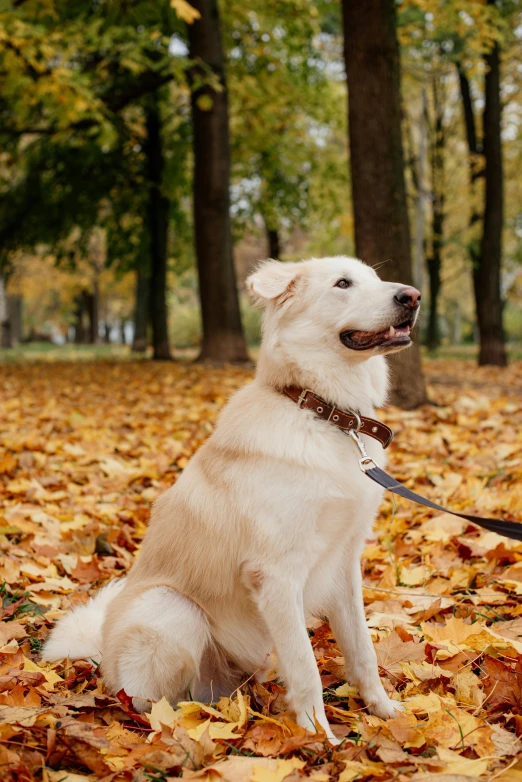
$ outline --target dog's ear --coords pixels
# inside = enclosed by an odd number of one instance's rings
[[[255,272],[247,278],[246,285],[249,292],[255,302],[262,305],[275,300],[281,304],[288,300],[292,293],[298,273],[298,263],[287,263],[269,259],[262,262]]]

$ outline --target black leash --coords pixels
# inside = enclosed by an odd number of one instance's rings
[[[350,430],[347,434],[356,444],[362,457],[359,462],[362,471],[375,482],[384,488],[399,496],[427,507],[447,513],[466,520],[504,537],[522,541],[522,523],[497,519],[485,518],[449,510],[410,490],[379,467],[367,454],[362,440],[356,431]]]

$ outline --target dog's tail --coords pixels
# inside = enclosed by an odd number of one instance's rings
[[[74,659],[91,659],[97,662],[101,660],[101,644],[102,626],[109,603],[118,595],[126,580],[122,578],[112,581],[86,603],[78,606],[65,615],[52,630],[44,645],[42,652],[42,659],[52,661],[67,658]]]

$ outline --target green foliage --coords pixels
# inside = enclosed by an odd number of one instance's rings
[[[5,268],[13,249],[49,244],[60,258],[73,262],[75,253],[83,252],[92,226],[100,225],[108,230],[109,263],[118,260],[123,269],[136,266],[146,247],[143,218],[147,189],[144,179],[142,97],[165,84],[183,83],[187,60],[169,54],[171,35],[184,29],[169,2],[151,3],[94,3],[26,0],[0,12],[1,33],[0,38],[0,135],[5,141],[4,165],[0,170],[0,191],[4,197],[0,213],[0,236],[3,242],[0,262]],[[183,167],[188,139],[186,108],[169,126],[176,164],[173,168],[174,190],[187,193]],[[74,242],[66,242],[74,228],[79,229]],[[171,105],[178,110],[183,102],[177,97]]]
[[[254,225],[256,217],[261,216],[267,229],[290,231],[297,226],[307,228],[312,215],[326,223],[339,213],[341,204],[347,195],[347,174],[344,96],[340,85],[328,75],[329,62],[322,48],[317,9],[305,0],[261,3],[254,0],[238,4],[229,0],[224,4],[225,42],[228,53],[228,77],[231,96],[234,186],[232,191],[235,223],[238,234]]]

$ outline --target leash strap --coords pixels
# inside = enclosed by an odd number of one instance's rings
[[[363,443],[357,432],[351,431],[347,433],[355,443],[362,457],[359,462],[362,471],[375,482],[389,491],[408,500],[433,509],[447,513],[466,520],[496,534],[516,540],[522,541],[522,524],[516,522],[497,519],[485,518],[450,510],[410,490],[379,467],[367,454]]]

